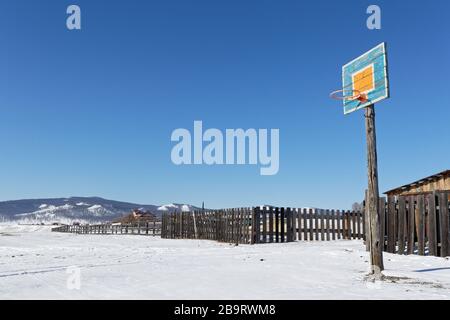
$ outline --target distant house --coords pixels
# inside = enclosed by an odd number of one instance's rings
[[[125,224],[125,223],[150,222],[156,221],[157,219],[156,215],[155,215],[149,211],[143,211],[139,209],[134,209],[130,214],[119,219],[113,221],[113,223],[121,223]]]
[[[412,195],[428,194],[434,191],[450,191],[450,170],[447,170],[421,179],[405,185],[396,188],[385,192],[384,193],[389,196]]]

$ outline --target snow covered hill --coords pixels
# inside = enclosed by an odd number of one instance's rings
[[[31,199],[8,201],[0,202],[0,221],[5,220],[20,220],[24,222],[66,222],[70,221],[91,222],[99,222],[108,221],[128,214],[135,209],[145,210],[161,216],[162,212],[185,211],[199,209],[191,205],[183,204],[172,204],[160,206],[154,205],[147,205],[109,200],[98,197],[71,197],[69,198]]]

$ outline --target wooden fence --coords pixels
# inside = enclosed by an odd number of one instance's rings
[[[83,234],[100,234],[104,235],[108,234],[112,235],[117,234],[147,235],[154,236],[161,234],[161,221],[154,221],[152,222],[141,223],[131,224],[109,224],[87,225],[65,225],[53,228],[52,227],[52,232],[61,232]]]
[[[381,218],[381,228],[382,240],[384,237],[384,251],[391,253],[429,255],[445,257],[450,255],[449,202],[449,196],[450,192],[432,192],[434,193],[414,195],[380,198]]]
[[[162,217],[162,228],[161,237],[171,239],[197,239],[216,240],[222,242],[245,243],[252,243],[252,219],[254,212],[252,208],[240,208],[236,209],[232,209],[185,212],[165,213]]]
[[[309,241],[325,241],[341,239],[365,239],[368,221],[361,212],[337,210],[326,210],[273,207],[256,207],[252,208],[242,208],[174,213],[164,213],[161,221],[137,224],[119,225],[114,224],[61,226],[51,229],[56,232],[68,232],[82,234],[126,234],[159,235],[163,238],[172,239],[205,239],[231,243],[250,244],[280,242],[290,242],[298,240]],[[391,253],[429,255],[445,257],[450,255],[450,235],[449,222],[450,203],[449,199],[450,191],[416,195],[380,198],[381,228],[384,250]]]
[[[270,207],[255,207],[253,208],[242,208],[174,213],[165,213],[162,217],[162,226],[161,237],[172,239],[205,239],[223,242],[248,244],[280,242],[290,242],[298,240],[319,241],[326,241],[340,239],[364,239],[365,227],[363,213],[350,211],[305,209]]]

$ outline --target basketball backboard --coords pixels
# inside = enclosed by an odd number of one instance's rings
[[[363,108],[389,97],[388,70],[386,49],[386,45],[384,42],[348,63],[342,67],[343,88],[342,92],[350,98],[343,98],[344,115]]]

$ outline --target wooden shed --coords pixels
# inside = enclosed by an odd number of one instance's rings
[[[385,192],[384,193],[389,196],[409,195],[428,194],[434,191],[450,191],[450,170],[447,170],[421,179],[405,185],[396,188]]]
[[[135,209],[128,215],[120,218],[113,221],[113,223],[121,223],[125,224],[136,223],[145,222],[143,223],[156,221],[157,219],[156,215],[148,211],[144,211],[137,209]]]

